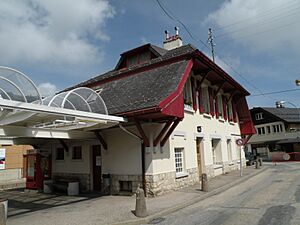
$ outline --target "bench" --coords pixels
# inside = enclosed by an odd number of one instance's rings
[[[46,193],[50,193],[54,191],[57,192],[63,192],[68,194],[66,195],[79,195],[79,182],[78,180],[70,179],[66,179],[62,178],[64,179],[59,179],[44,181],[44,192]]]

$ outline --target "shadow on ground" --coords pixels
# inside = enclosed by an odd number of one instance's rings
[[[18,189],[14,189],[2,191],[0,193],[0,199],[8,199],[8,217],[12,217],[33,212],[46,209],[72,204],[102,197],[103,195],[99,193],[94,193],[82,194],[78,196],[67,196],[60,193],[47,194],[41,193],[31,192],[27,192],[22,188]]]

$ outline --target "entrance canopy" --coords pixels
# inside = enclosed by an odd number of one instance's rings
[[[21,137],[68,138],[67,134],[75,130],[83,132],[88,132],[113,126],[121,122],[125,122],[124,118],[115,116],[108,115],[107,109],[105,103],[99,94],[93,90],[88,88],[77,88],[66,92],[62,92],[53,96],[42,98],[35,84],[24,74],[16,70],[5,67],[0,67],[0,137],[9,137],[16,138]],[[54,136],[55,132],[59,135]]]

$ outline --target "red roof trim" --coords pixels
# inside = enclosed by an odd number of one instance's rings
[[[193,61],[191,58],[188,63],[186,68],[184,72],[181,80],[178,85],[176,90],[170,95],[165,99],[159,103],[159,107],[163,109],[164,108],[168,107],[168,105],[172,103],[172,102],[176,100],[176,99],[182,92],[187,79],[193,66]]]

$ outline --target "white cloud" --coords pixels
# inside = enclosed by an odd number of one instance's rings
[[[205,23],[210,24],[216,24],[215,37],[216,43],[224,43],[228,42],[232,39],[238,43],[242,43],[250,47],[253,52],[262,52],[275,50],[278,51],[290,51],[296,53],[300,51],[300,42],[299,44],[300,31],[297,27],[300,23],[300,2],[293,0],[267,0],[263,1],[259,0],[232,0],[230,1],[225,1],[218,10],[212,13],[206,18]],[[223,39],[227,37],[230,39]]]
[[[2,54],[0,54],[0,60],[2,64],[21,63],[30,63],[35,64],[44,63],[62,65],[90,64],[101,59],[102,54],[100,45],[96,46],[92,44],[92,40],[98,41],[107,41],[110,39],[104,31],[105,24],[108,19],[113,17],[115,13],[111,5],[105,0],[80,0],[76,1],[66,0],[62,1],[58,0],[42,0],[44,1],[32,0],[21,1],[15,0],[8,1],[0,1],[0,47]]]
[[[42,84],[38,85],[38,89],[41,95],[41,96],[45,97],[53,95],[57,92],[57,88],[56,85],[52,84],[47,82],[48,83],[40,83]]]

